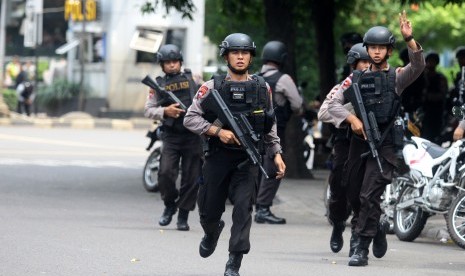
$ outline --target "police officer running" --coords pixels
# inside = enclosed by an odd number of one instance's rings
[[[339,128],[331,127],[332,135],[331,137],[333,148],[332,148],[333,162],[329,179],[330,194],[329,205],[329,212],[328,217],[332,224],[333,228],[330,240],[330,247],[333,252],[337,253],[343,248],[343,232],[346,226],[345,223],[350,214],[350,206],[347,199],[346,192],[346,187],[343,183],[343,169],[349,153],[350,140],[348,134],[347,124],[343,123]],[[357,70],[362,71],[367,69],[370,64],[370,59],[366,50],[362,43],[357,43],[351,47],[347,54],[347,64],[351,66],[351,71]],[[318,115],[319,120],[326,123],[336,124],[328,111],[328,103],[341,84],[337,84],[333,88],[327,95],[320,108]],[[355,239],[351,237],[350,244],[350,249],[349,256],[353,255]]]
[[[254,130],[260,137],[257,147],[265,147],[267,156],[274,158],[274,162],[277,168],[276,178],[283,178],[285,171],[285,165],[280,154],[281,150],[274,120],[274,116],[263,116],[272,110],[271,92],[262,77],[248,75],[248,70],[256,51],[255,44],[248,35],[240,33],[234,33],[227,36],[220,46],[220,54],[227,63],[228,69],[227,75],[216,77],[202,85],[185,117],[184,124],[191,131],[208,139],[208,152],[205,156],[205,162],[203,168],[204,183],[199,186],[198,203],[201,224],[205,234],[201,241],[199,248],[200,255],[205,258],[210,256],[214,252],[221,232],[225,224],[221,217],[225,209],[225,202],[228,195],[233,205],[231,235],[229,242],[229,260],[227,261],[224,276],[238,276],[243,254],[247,254],[250,249],[250,230],[252,221],[251,214],[253,206],[258,178],[258,168],[249,162],[247,153],[242,149],[238,140],[228,126],[218,122],[217,117],[209,108],[201,105],[213,89],[217,90],[234,116],[245,115]]]
[[[189,231],[188,219],[189,211],[194,211],[198,188],[197,181],[200,175],[201,169],[202,148],[200,138],[182,126],[185,113],[177,104],[173,104],[166,99],[167,95],[159,95],[151,89],[145,105],[145,116],[149,118],[162,121],[163,132],[162,137],[163,143],[158,178],[161,197],[164,202],[165,208],[163,213],[159,220],[159,226],[167,226],[171,221],[174,214],[179,210],[177,224],[177,229],[183,231]],[[194,81],[190,70],[186,69],[182,73],[181,69],[183,58],[182,53],[176,45],[166,44],[161,47],[157,53],[157,59],[165,75],[156,78],[157,83],[167,91],[171,91],[186,107],[190,106],[198,86]],[[176,187],[176,181],[181,168],[181,181],[179,191]]]
[[[356,243],[355,251],[349,262],[349,266],[364,266],[368,264],[369,246],[373,240],[373,255],[378,258],[383,257],[387,251],[386,228],[387,224],[380,223],[381,210],[380,206],[382,193],[393,176],[393,171],[397,164],[396,145],[401,146],[403,138],[403,129],[399,136],[393,127],[400,104],[400,96],[403,90],[417,78],[424,69],[425,64],[421,46],[413,39],[411,23],[404,12],[399,15],[400,29],[403,37],[407,44],[411,63],[402,68],[393,69],[387,61],[394,48],[395,38],[387,28],[380,26],[371,27],[365,34],[363,43],[366,48],[371,60],[371,66],[365,71],[356,71],[346,79],[328,103],[328,111],[339,127],[343,122],[349,123],[355,135],[352,135],[347,166],[347,190],[350,203],[357,220],[353,220]],[[378,166],[377,160],[370,154],[366,155],[370,150],[366,141],[365,127],[359,118],[348,111],[343,107],[346,97],[350,96],[352,82],[359,84],[364,107],[366,111],[374,114],[376,122],[382,135],[376,146],[382,168],[382,172]]]
[[[287,123],[291,116],[293,111],[298,113],[301,112],[302,102],[302,98],[292,78],[287,74],[282,73],[279,69],[284,63],[287,56],[287,52],[284,43],[277,41],[270,41],[263,47],[262,57],[263,65],[259,75],[264,77],[265,81],[269,84],[272,91],[273,104],[275,110],[277,125],[277,133],[280,139],[280,143],[283,148],[285,147],[285,131]],[[270,208],[277,193],[281,180],[272,178],[268,179],[262,176],[258,192],[256,206],[256,213],[254,219],[256,223],[283,224],[287,223],[285,219],[277,217],[271,212]],[[266,169],[270,172],[276,169],[273,160],[265,155],[263,162]]]

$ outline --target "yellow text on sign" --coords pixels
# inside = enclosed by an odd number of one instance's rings
[[[67,21],[70,17],[73,21],[83,21],[84,19],[84,15],[85,13],[85,18],[87,21],[91,21],[96,20],[97,14],[97,5],[95,0],[87,0],[85,4],[86,6],[84,10],[85,12],[83,13],[82,1],[80,0],[66,0],[65,5],[65,11],[64,16]]]

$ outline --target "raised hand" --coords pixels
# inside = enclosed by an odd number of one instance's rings
[[[404,39],[407,38],[413,34],[413,30],[411,24],[411,23],[407,18],[406,12],[404,9],[402,13],[399,13],[399,17],[400,29],[402,35]]]

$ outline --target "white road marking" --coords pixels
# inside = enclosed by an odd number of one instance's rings
[[[20,136],[16,135],[0,134],[0,140],[5,140],[20,141],[32,143],[45,144],[57,145],[66,146],[85,148],[111,149],[121,151],[135,151],[140,152],[141,150],[140,148],[132,147],[124,147],[105,145],[97,145],[90,143],[78,142],[59,140],[54,140],[47,138],[48,139],[34,137]]]
[[[57,167],[72,166],[94,168],[112,167],[130,169],[142,169],[145,164],[142,162],[133,162],[111,161],[101,161],[79,160],[64,160],[42,159],[31,159],[9,158],[0,158],[0,166],[38,166]]]

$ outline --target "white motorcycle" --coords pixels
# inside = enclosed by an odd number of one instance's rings
[[[306,135],[303,142],[304,146],[303,155],[306,167],[309,171],[313,170],[315,154],[315,139],[314,135],[319,133],[320,132],[315,133],[313,122],[308,120],[304,118],[301,119],[302,123],[302,130]]]
[[[459,140],[455,142],[448,148],[443,148],[425,139],[413,136],[411,138],[412,142],[405,145],[402,152],[405,162],[410,167],[410,172],[405,175],[394,210],[394,231],[397,237],[403,241],[413,241],[419,236],[425,225],[428,217],[437,214],[447,215],[445,216],[451,235],[461,236],[461,242],[454,240],[460,247],[465,248],[463,224],[464,212],[465,207],[462,202],[458,202],[454,201],[460,191],[464,191],[465,185],[465,147],[464,140]],[[453,207],[453,203],[457,204],[456,211],[451,211],[453,216],[447,214]],[[462,224],[456,223],[461,216]],[[452,218],[456,215],[454,222],[449,222]]]
[[[158,174],[163,143],[161,139],[162,128],[160,126],[156,126],[154,130],[150,131],[145,136],[151,139],[149,146],[145,149],[148,151],[152,150],[145,164],[143,172],[143,185],[145,189],[149,192],[159,192],[158,181]]]

